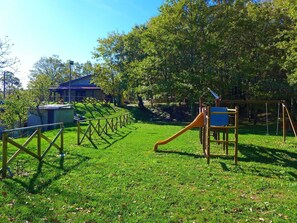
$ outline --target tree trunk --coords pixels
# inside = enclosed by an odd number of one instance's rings
[[[142,97],[138,95],[137,97],[138,99],[138,107],[141,109],[145,109],[145,108]]]
[[[257,123],[257,119],[258,109],[255,109],[253,113],[253,117],[254,115],[253,120],[253,125],[256,125]]]
[[[122,95],[119,94],[117,97],[117,103],[118,107],[123,107],[122,99]]]
[[[195,117],[196,113],[195,109],[196,111],[195,106],[195,101],[192,97],[190,100],[190,105],[191,119],[193,119]]]

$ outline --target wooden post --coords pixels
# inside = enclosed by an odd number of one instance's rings
[[[225,133],[226,135],[226,139],[225,146],[226,154],[228,157],[229,149],[229,131],[227,128]]]
[[[118,118],[116,116],[114,119],[114,129],[117,131],[118,130],[117,125]]]
[[[238,107],[236,107],[235,110],[236,110],[235,113],[235,137],[234,152],[234,160],[236,166],[238,162],[238,124],[239,114]]]
[[[39,158],[40,161],[41,159],[41,129],[42,128],[38,127],[37,132],[37,154]]]
[[[286,124],[285,121],[286,123],[285,116],[285,105],[286,104],[282,103],[282,110],[283,124],[283,141],[285,144],[286,140]]]
[[[112,132],[114,132],[114,120],[113,122],[114,118],[111,118],[111,119]]]
[[[285,109],[285,110],[288,118],[293,132],[296,138],[297,136],[295,129],[294,124],[292,120],[289,112],[286,106]]]
[[[2,152],[2,177],[3,179],[6,178],[7,174],[7,143],[8,133],[3,133],[2,138],[3,143],[2,147],[3,145]]]
[[[202,147],[204,155],[205,157],[206,155],[206,151],[205,136],[205,126],[203,127],[201,127],[201,136],[202,134],[201,139]]]
[[[89,122],[89,133],[88,131],[89,135],[89,139],[91,139],[92,134],[92,130],[91,119]]]
[[[105,133],[108,134],[108,119],[106,119],[105,122],[105,131],[106,129]]]
[[[77,124],[77,145],[80,145],[80,130],[81,130],[80,126],[80,122],[78,119]]]
[[[207,109],[206,124],[206,149],[207,151],[206,150],[207,160],[207,164],[210,164],[210,108],[208,105]]]

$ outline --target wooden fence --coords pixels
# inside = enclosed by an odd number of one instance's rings
[[[114,132],[126,125],[130,123],[130,115],[128,114],[124,114],[122,115],[117,117],[111,118],[103,118],[95,119],[81,120],[77,121],[77,145],[81,145],[82,141],[87,138],[93,145],[95,147],[96,147],[92,140],[92,137],[94,134],[102,138],[102,134],[108,135],[112,132]],[[81,125],[83,124],[83,123],[87,125],[85,129],[82,129]]]
[[[51,148],[53,146],[57,148],[60,152],[61,155],[63,152],[64,139],[63,137],[64,127],[64,123],[54,123],[52,124],[40,125],[36,126],[20,128],[7,130],[4,130],[2,134],[2,139],[3,143],[2,148],[2,169],[0,169],[0,172],[2,172],[2,178],[6,178],[7,174],[8,166],[22,151],[41,161],[45,156]],[[15,141],[13,138],[9,137],[9,134],[14,132],[21,131],[25,130],[33,130],[34,132],[27,139],[22,145]],[[51,126],[59,126],[60,128],[54,139],[50,139],[42,133],[42,129],[46,128]],[[37,154],[28,149],[27,147],[34,138],[37,138]],[[11,144],[18,149],[8,160],[8,144]],[[44,149],[42,154],[41,141],[42,139],[49,143],[48,147]],[[59,137],[60,139],[60,146],[55,143]]]

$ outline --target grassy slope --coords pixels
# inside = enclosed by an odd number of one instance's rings
[[[86,142],[79,146],[75,145],[75,128],[68,128],[65,132],[65,158],[60,158],[54,148],[41,164],[25,155],[14,161],[11,167],[16,175],[12,178],[0,181],[0,222],[12,221],[21,222],[27,221],[32,222],[296,222],[297,203],[295,198],[297,194],[297,177],[296,173],[297,163],[296,141],[290,138],[287,144],[281,143],[281,137],[261,135],[256,132],[251,134],[248,128],[241,127],[240,141],[239,166],[234,166],[232,159],[212,158],[209,167],[202,156],[201,149],[197,139],[197,131],[190,131],[166,145],[159,148],[164,152],[154,153],[151,149],[157,140],[166,138],[180,129],[180,126],[134,123],[104,139],[96,139],[98,149],[94,149],[90,143]]]

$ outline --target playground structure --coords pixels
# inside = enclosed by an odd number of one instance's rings
[[[159,145],[163,145],[168,143],[187,131],[194,128],[200,128],[200,141],[202,145],[204,155],[207,159],[209,165],[211,156],[220,156],[218,155],[211,154],[210,149],[211,142],[215,142],[222,145],[223,149],[225,152],[226,156],[229,156],[229,144],[234,143],[234,161],[236,165],[238,161],[238,129],[239,111],[237,106],[235,109],[229,109],[226,107],[220,107],[221,99],[215,92],[208,88],[209,91],[215,99],[215,107],[203,107],[202,97],[206,92],[206,90],[199,99],[199,113],[193,122],[192,122],[184,128],[172,136],[164,140],[158,141],[154,146],[154,151],[157,151]],[[278,135],[280,120],[282,120],[283,142],[286,143],[287,132],[288,126],[293,132],[296,138],[297,137],[296,128],[292,119],[289,111],[284,100],[225,100],[221,102],[228,105],[233,104],[265,104],[265,118],[267,131],[267,135],[269,135],[269,131],[268,104],[278,104],[277,113],[277,122],[276,135]],[[229,139],[229,132],[233,129],[234,136],[232,140]],[[230,121],[231,117],[235,118],[232,125]],[[211,131],[213,134],[214,139],[211,139]],[[280,110],[282,110],[282,118],[280,117],[281,113]],[[220,138],[222,133],[222,139]]]
[[[277,109],[276,128],[276,135],[280,134],[279,133],[279,128],[282,127],[283,142],[286,142],[287,134],[287,129],[291,129],[294,134],[295,137],[297,137],[296,128],[297,130],[297,123],[292,121],[293,120],[287,107],[285,100],[222,100],[221,103],[225,105],[234,105],[232,104],[241,105],[265,105],[265,113],[266,131],[266,135],[269,135],[269,116],[268,107],[272,105],[277,105]]]
[[[211,154],[211,143],[215,142],[216,143],[221,144],[226,156],[229,156],[229,144],[234,144],[234,161],[236,165],[238,161],[238,122],[239,112],[237,107],[234,109],[229,109],[225,107],[208,107],[202,107],[202,97],[200,97],[199,104],[199,113],[195,119],[191,123],[181,130],[167,139],[158,141],[154,146],[154,152],[158,151],[158,146],[166,144],[173,140],[187,131],[194,128],[200,128],[200,141],[202,145],[204,156],[206,157],[208,165],[210,162],[210,156],[220,156],[215,154]],[[219,106],[220,98],[212,90],[208,88],[208,89],[215,98],[215,104]],[[233,129],[233,140],[230,140],[229,135]],[[233,124],[230,123],[231,117],[235,118]],[[214,139],[211,139],[211,133],[213,133]]]
[[[295,137],[297,137],[296,130],[290,114],[287,108],[285,103],[283,101],[282,105],[282,109],[283,125],[283,142],[286,142],[287,131],[286,122],[286,113],[287,115],[287,116],[289,120],[290,126],[293,132]]]

